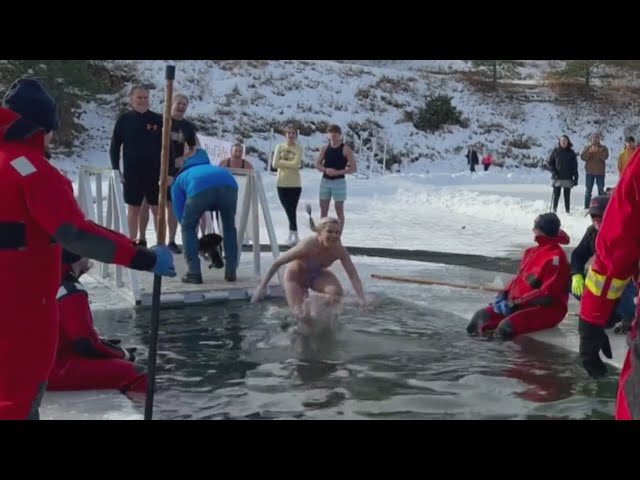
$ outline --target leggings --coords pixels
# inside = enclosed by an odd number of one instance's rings
[[[289,231],[297,231],[297,223],[296,212],[301,193],[301,187],[277,187],[278,195],[281,203],[286,213],[289,223]]]
[[[560,195],[560,190],[563,189],[565,208],[568,212],[570,209],[570,202],[571,188],[553,187],[553,211],[556,211],[559,203]]]

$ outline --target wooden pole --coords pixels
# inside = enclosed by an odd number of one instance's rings
[[[167,65],[165,74],[166,82],[163,122],[160,179],[158,210],[157,245],[165,245],[166,233],[166,208],[171,126],[171,114],[173,91],[173,82],[175,78],[175,66]],[[144,420],[152,420],[156,373],[156,364],[159,322],[161,284],[162,276],[154,274],[150,329],[150,340],[148,360],[148,381],[144,416]]]
[[[499,293],[504,291],[503,289],[499,289],[495,287],[479,286],[459,284],[455,284],[451,283],[427,279],[411,277],[394,276],[374,274],[370,274],[372,278],[376,279],[407,283],[427,285],[445,286],[449,287],[485,291],[495,293]],[[574,312],[570,312],[566,315],[573,316],[578,316],[578,314]]]
[[[375,274],[371,274],[372,278],[376,279],[407,283],[421,284],[426,285],[437,285],[458,288],[478,290],[498,293],[504,290],[493,287],[477,286],[472,285],[456,284],[433,280],[412,277],[392,276]]]

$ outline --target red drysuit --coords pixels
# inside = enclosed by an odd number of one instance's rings
[[[135,247],[129,239],[86,220],[75,199],[71,182],[52,166],[44,156],[44,130],[39,130],[23,139],[8,141],[4,138],[8,128],[20,118],[18,113],[0,107],[0,217],[0,303],[2,310],[0,317],[0,419],[24,419],[29,417],[35,399],[47,379],[55,357],[58,332],[58,309],[56,298],[61,276],[61,245],[83,256],[140,270],[151,270],[157,261],[153,252]]]
[[[47,388],[52,391],[63,390],[115,389],[125,393],[130,391],[146,393],[146,376],[142,369],[134,365],[132,354],[112,341],[107,341],[99,337],[94,327],[87,292],[70,272],[63,281],[58,293],[59,329],[58,346],[54,365],[49,376]]]
[[[570,267],[566,255],[560,244],[569,244],[569,236],[562,229],[557,237],[536,236],[535,240],[539,246],[526,249],[517,274],[505,289],[506,298],[513,307],[510,315],[505,316],[494,311],[493,304],[475,313],[467,329],[472,334],[499,328],[501,336],[508,337],[555,327],[565,318],[568,308],[568,287],[570,280]]]
[[[637,275],[640,258],[640,184],[640,148],[633,155],[613,193],[606,210],[596,241],[596,255],[585,280],[585,288],[580,307],[580,318],[595,327],[603,329],[628,283]],[[640,345],[638,337],[638,308],[628,340],[629,347],[620,377],[616,413],[616,420],[640,419]]]

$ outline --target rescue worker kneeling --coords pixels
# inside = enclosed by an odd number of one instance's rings
[[[567,287],[570,281],[570,269],[567,257],[560,244],[569,244],[569,237],[560,227],[560,220],[555,213],[544,213],[535,219],[533,231],[538,246],[526,249],[517,274],[504,291],[499,293],[494,302],[487,307],[475,313],[467,327],[467,332],[471,335],[487,334],[494,330],[494,335],[508,340],[517,335],[555,327],[564,319],[567,313],[569,293]]]
[[[128,395],[132,393],[145,395],[147,386],[147,377],[142,368],[134,364],[136,348],[124,348],[120,346],[120,340],[107,340],[100,338],[94,327],[87,292],[79,281],[79,277],[90,269],[89,260],[67,251],[63,251],[62,283],[57,298],[59,317],[59,337],[54,365],[49,376],[47,389],[51,391],[88,390],[114,389]]]
[[[585,289],[585,274],[587,263],[595,254],[597,236],[602,224],[603,217],[610,199],[610,195],[600,195],[592,198],[588,212],[592,220],[592,225],[588,227],[578,246],[572,251],[570,260],[572,273],[571,294],[580,301]],[[613,328],[614,333],[625,334],[630,330],[635,314],[635,299],[639,293],[634,282],[629,282],[616,304],[616,308],[612,313],[606,328]]]

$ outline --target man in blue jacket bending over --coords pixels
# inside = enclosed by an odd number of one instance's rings
[[[205,150],[199,147],[194,154],[186,159],[184,165],[175,177],[171,191],[174,212],[181,225],[182,238],[184,246],[184,255],[189,271],[180,279],[185,283],[202,284],[202,279],[197,231],[199,220],[205,212],[218,210],[222,222],[224,251],[225,255],[225,281],[235,281],[238,255],[237,236],[235,221],[238,191],[238,185],[232,174],[224,168],[212,165]]]

